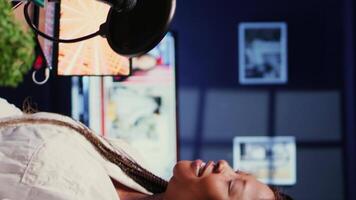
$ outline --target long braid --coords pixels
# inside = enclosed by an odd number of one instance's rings
[[[117,165],[127,175],[140,185],[149,191],[155,194],[163,193],[167,189],[168,182],[155,175],[150,172],[142,167],[137,163],[117,153],[102,143],[93,133],[90,129],[84,126],[75,126],[67,122],[62,121],[53,119],[48,119],[40,118],[42,119],[24,118],[19,119],[13,119],[8,121],[0,122],[0,127],[6,125],[10,125],[22,123],[37,124],[52,124],[69,128],[74,130],[79,133],[87,139],[101,155],[109,161]]]

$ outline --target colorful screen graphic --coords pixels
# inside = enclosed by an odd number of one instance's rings
[[[119,75],[124,76],[129,74],[129,59],[115,53],[110,47],[106,39],[100,36],[95,37],[81,42],[68,44],[66,43],[60,43],[58,49],[58,60],[57,71],[58,75]],[[72,39],[81,37],[98,31],[101,24],[105,22],[108,12],[110,8],[109,5],[96,1],[72,0],[61,0],[60,6],[59,33],[60,38],[65,39]]]

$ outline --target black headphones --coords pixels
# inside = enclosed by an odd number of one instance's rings
[[[128,57],[132,57],[144,54],[156,46],[161,40],[165,36],[174,14],[176,6],[176,0],[97,0],[111,6],[106,22],[100,26],[98,31],[88,35],[73,39],[62,39],[53,37],[46,34],[37,29],[30,19],[28,11],[31,1],[27,2],[24,8],[25,19],[32,29],[39,35],[49,40],[59,43],[68,43],[79,42],[100,35],[106,38],[111,48],[118,54]]]

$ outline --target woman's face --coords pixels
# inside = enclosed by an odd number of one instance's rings
[[[194,161],[182,161],[177,163],[174,169],[174,174],[169,182],[167,190],[165,194],[165,200],[274,200],[275,198],[273,191],[266,185],[258,181],[251,175],[241,172],[236,172],[230,167],[226,161],[220,161],[216,163],[212,162],[204,163],[200,160]]]

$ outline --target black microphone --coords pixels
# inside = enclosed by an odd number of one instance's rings
[[[97,0],[99,1],[107,4],[111,6],[115,11],[120,12],[128,12],[130,11],[136,6],[137,0]]]

